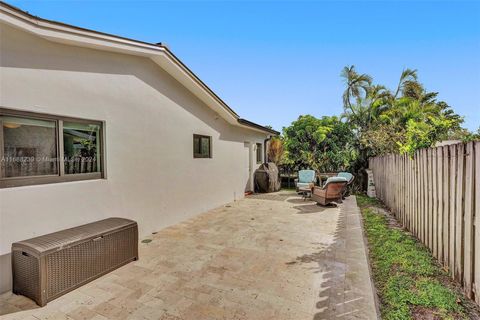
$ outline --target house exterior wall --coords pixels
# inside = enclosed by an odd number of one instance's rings
[[[0,107],[20,110],[105,121],[106,179],[71,182],[0,189],[0,293],[11,288],[10,262],[9,251],[13,242],[113,216],[129,218],[138,221],[141,239],[155,231],[210,209],[243,197],[244,191],[253,188],[253,172],[257,166],[254,158],[256,143],[263,143],[266,134],[234,126],[226,122],[167,73],[149,59],[54,43],[0,23]],[[212,136],[212,159],[194,159],[193,154],[193,133]]]

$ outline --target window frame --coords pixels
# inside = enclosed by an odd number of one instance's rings
[[[259,164],[263,163],[263,152],[262,147],[263,147],[262,143],[256,143],[256,163]]]
[[[212,151],[212,136],[197,134],[193,134],[193,158],[196,159],[211,159],[212,157],[213,152]],[[201,148],[201,144],[202,138],[207,138],[209,142],[209,152],[208,156],[206,156],[200,153],[196,153],[195,146],[195,140],[197,137],[200,141],[200,150]]]
[[[105,121],[93,120],[82,118],[77,118],[41,113],[5,108],[0,105],[0,115],[29,118],[42,120],[55,121],[55,144],[57,156],[57,160],[58,174],[30,176],[12,177],[5,177],[4,167],[0,165],[0,189],[14,187],[45,184],[66,182],[99,179],[106,179],[105,156]],[[65,174],[64,161],[63,128],[63,122],[71,122],[95,124],[100,126],[99,142],[100,144],[100,156],[101,158],[99,162],[100,172]],[[3,123],[0,119],[0,162],[4,155]]]

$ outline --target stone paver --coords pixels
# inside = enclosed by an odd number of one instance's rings
[[[3,319],[170,319],[236,319],[373,319],[377,318],[362,232],[359,211],[354,197],[350,197],[337,207],[321,207],[290,192],[281,192],[267,195],[255,195],[201,215],[160,231],[152,236],[152,242],[140,245],[140,259],[110,273],[39,308],[27,298],[7,293],[0,296],[0,313]]]

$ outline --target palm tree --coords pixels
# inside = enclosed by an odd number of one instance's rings
[[[378,118],[378,116],[387,110],[392,106],[394,98],[392,94],[385,86],[381,85],[372,85],[369,89],[367,96],[367,102],[370,116],[369,120],[372,120]]]
[[[363,97],[367,95],[372,82],[372,78],[366,74],[360,74],[356,72],[354,65],[347,66],[342,70],[341,75],[345,82],[346,88],[343,94],[343,103],[345,109],[350,109],[353,113],[357,113],[352,106],[351,99],[355,98],[357,102],[357,105],[359,105]]]
[[[371,85],[366,91],[365,97],[357,98],[356,104],[350,106],[350,108],[347,107],[345,112],[343,113],[343,117],[348,119],[349,122],[355,125],[356,129],[361,131],[369,127],[371,123],[383,113],[390,108],[392,97],[391,92],[385,87],[381,85]]]
[[[421,88],[423,91],[423,86],[417,81],[418,77],[417,76],[417,70],[415,69],[411,69],[407,68],[402,71],[397,88],[394,95],[393,96],[395,100],[398,96],[400,92],[405,96],[406,91],[413,89],[414,91],[418,91],[415,89]]]

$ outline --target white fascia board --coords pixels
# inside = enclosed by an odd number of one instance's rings
[[[163,49],[157,46],[139,43],[129,40],[82,30],[76,28],[64,26],[35,19],[21,14],[9,8],[0,5],[0,21],[38,36],[52,41],[75,45],[83,47],[87,47],[130,54],[146,56]]]
[[[267,132],[267,131],[256,128],[249,126],[240,124],[236,124],[236,126],[247,129],[253,131],[255,131],[264,135],[266,139],[267,138],[272,136],[276,136],[274,134],[270,133]]]

